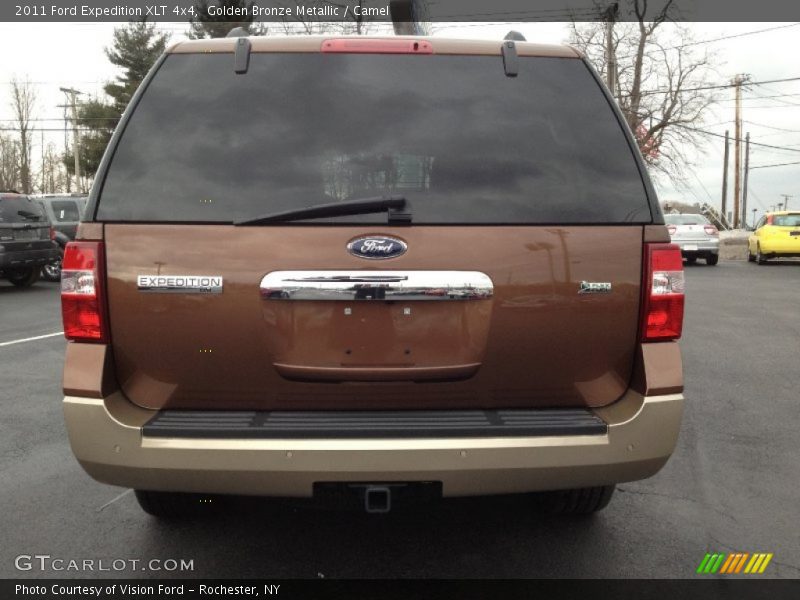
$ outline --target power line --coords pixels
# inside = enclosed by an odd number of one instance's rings
[[[756,126],[784,132],[795,133],[800,133],[800,130],[796,130],[777,127],[769,125],[754,122],[747,120],[743,121],[749,124]]]
[[[65,130],[62,128],[30,128],[26,131],[33,132],[62,132]],[[19,128],[14,128],[0,127],[0,132],[19,132]],[[78,129],[78,132],[82,134],[93,133],[97,133],[97,130],[87,129]]]
[[[778,26],[736,34],[710,39],[687,43],[667,48],[664,50],[673,50],[716,42],[731,39],[754,35],[781,29],[799,26],[800,23],[793,23],[791,24]],[[619,60],[622,60],[635,57],[635,55],[626,55],[628,56],[618,57]]]
[[[96,121],[119,120],[120,117],[82,117],[78,119],[81,121]],[[30,122],[36,122],[55,121],[59,122],[63,121],[63,117],[55,118],[51,118],[31,118],[27,120]],[[17,122],[17,119],[0,119],[0,122]]]
[[[681,93],[693,91],[697,91],[717,89],[727,89],[736,87],[736,85],[731,83],[732,84],[723,84],[706,86],[702,86],[691,88],[685,88],[678,90],[672,90],[665,88],[641,92],[641,95],[648,95],[673,91],[677,93]],[[757,85],[762,85],[770,83],[779,83],[793,81],[800,81],[800,77],[794,77],[771,80],[757,81],[749,81],[742,84],[743,87],[747,87]]]
[[[752,166],[749,168],[752,169],[767,168],[784,166],[791,165],[796,165],[800,164],[800,160],[795,162],[778,163],[762,165]]]
[[[699,133],[720,138],[724,138],[724,135],[693,127],[677,123],[673,123],[674,126],[678,127]],[[759,143],[750,141],[750,144],[757,146],[795,152],[800,152],[800,149],[796,148],[783,147]],[[735,136],[730,140],[736,141]],[[743,141],[741,138],[739,141]]]
[[[756,94],[751,90],[746,90],[746,93],[750,93],[754,94],[758,98],[769,99],[773,98],[792,97],[800,96],[800,93],[793,93],[781,94],[766,96]]]

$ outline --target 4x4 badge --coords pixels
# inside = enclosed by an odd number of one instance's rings
[[[578,292],[579,294],[600,293],[610,293],[613,285],[609,282],[592,282],[582,281]]]
[[[398,257],[406,252],[408,247],[405,242],[397,238],[389,236],[363,236],[350,241],[347,245],[348,252],[359,258],[380,260]]]

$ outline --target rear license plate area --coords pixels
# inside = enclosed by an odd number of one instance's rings
[[[683,250],[686,251],[697,251],[699,247],[695,244],[687,244],[683,246]]]
[[[416,481],[414,482],[314,482],[313,487],[313,497],[315,502],[338,509],[365,510],[369,493],[385,488],[389,494],[389,507],[390,511],[401,510],[439,502],[442,497],[442,481]],[[389,512],[387,509],[373,512]]]
[[[20,241],[35,240],[39,239],[39,234],[38,230],[30,229],[20,229],[14,231],[14,239]]]

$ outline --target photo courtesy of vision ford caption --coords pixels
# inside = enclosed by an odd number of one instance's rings
[[[130,104],[102,162],[76,241],[68,244],[63,261],[62,298],[67,347],[64,377],[64,410],[72,449],[87,473],[101,482],[134,488],[144,510],[159,516],[179,516],[197,507],[197,493],[305,497],[335,490],[351,493],[370,511],[385,512],[412,495],[453,496],[543,492],[531,497],[553,512],[590,513],[607,505],[616,483],[650,477],[666,463],[676,443],[684,400],[680,349],[685,286],[680,249],[673,245],[634,140],[597,75],[573,48],[516,41],[467,41],[427,38],[230,38],[178,42],[158,61]]]

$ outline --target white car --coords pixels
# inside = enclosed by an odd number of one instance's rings
[[[719,233],[716,227],[709,222],[707,218],[699,214],[668,214],[664,217],[672,242],[680,247],[683,257],[691,264],[695,263],[698,258],[703,258],[707,264],[712,266],[717,264],[719,259]]]

